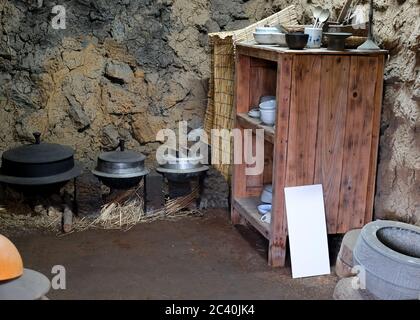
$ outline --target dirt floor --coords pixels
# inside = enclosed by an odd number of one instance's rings
[[[245,227],[233,227],[228,220],[228,212],[220,210],[206,211],[203,217],[184,218],[177,221],[159,221],[148,224],[141,224],[126,232],[97,230],[81,232],[59,237],[54,234],[47,234],[39,232],[12,235],[11,238],[19,249],[26,267],[37,270],[52,278],[51,269],[54,265],[62,265],[66,268],[67,282],[67,290],[52,290],[48,295],[50,299],[265,299],[331,299],[336,280],[334,275],[292,280],[290,268],[272,269],[266,264],[267,242],[253,231]]]

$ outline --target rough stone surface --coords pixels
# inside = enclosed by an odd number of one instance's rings
[[[216,31],[237,29],[263,18],[291,4],[296,4],[301,23],[310,21],[311,8],[318,5],[331,9],[333,18],[338,16],[343,0],[235,0],[231,1],[211,0],[173,0],[143,1],[125,0],[107,1],[71,0],[64,2],[67,9],[66,30],[54,30],[51,26],[51,10],[56,1],[16,0],[0,0],[0,119],[2,124],[0,132],[0,145],[1,151],[31,139],[34,130],[42,131],[45,140],[71,145],[77,150],[76,157],[90,168],[98,153],[115,145],[119,136],[127,139],[127,146],[151,156],[148,164],[154,164],[154,152],[159,145],[155,140],[157,130],[168,127],[176,128],[178,120],[188,120],[191,128],[201,127],[207,101],[207,83],[209,76],[209,50],[207,34]],[[420,224],[420,123],[419,30],[419,5],[417,0],[387,1],[375,1],[375,22],[374,30],[377,42],[390,51],[390,57],[386,64],[384,95],[375,214],[379,218],[389,218]],[[219,187],[223,179],[209,175],[213,182],[205,184],[213,198],[212,203],[223,203],[226,199],[227,189]]]

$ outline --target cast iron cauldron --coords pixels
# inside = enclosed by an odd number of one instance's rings
[[[73,149],[64,145],[49,143],[42,143],[40,138],[41,134],[38,132],[34,132],[35,142],[29,145],[24,145],[5,151],[2,156],[2,166],[0,170],[0,182],[4,183],[22,191],[49,192],[53,191],[62,186],[67,182],[81,174],[82,170],[81,166],[75,162]]]
[[[138,185],[142,178],[150,172],[144,166],[145,157],[143,154],[128,150],[125,150],[125,141],[121,139],[116,151],[106,152],[99,155],[97,165],[95,169],[91,171],[98,179],[107,186],[113,189],[129,189]]]

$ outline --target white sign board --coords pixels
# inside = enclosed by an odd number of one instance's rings
[[[292,273],[293,278],[330,274],[330,268],[325,213],[324,206],[322,185],[307,185],[309,186],[290,187],[284,188],[290,251],[291,255]]]

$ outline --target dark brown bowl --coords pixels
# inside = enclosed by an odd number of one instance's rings
[[[302,50],[306,45],[307,44],[309,35],[308,34],[300,33],[289,33],[287,34],[286,35],[286,42],[289,48],[295,50]]]

